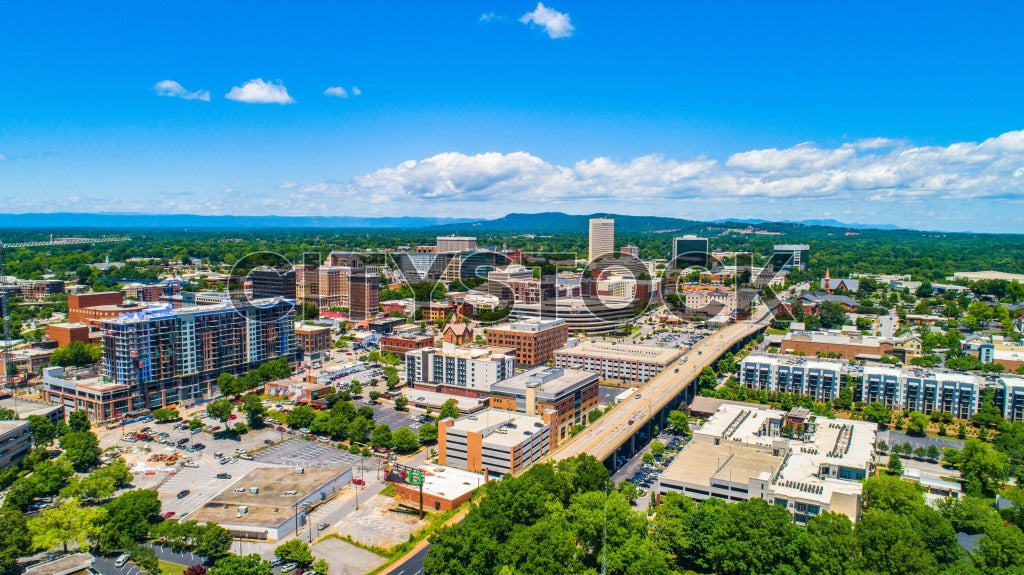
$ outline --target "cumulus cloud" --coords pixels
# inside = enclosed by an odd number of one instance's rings
[[[239,87],[233,87],[226,96],[227,99],[248,103],[294,104],[295,100],[289,95],[285,86],[281,82],[266,82],[261,78],[256,78]]]
[[[600,157],[565,166],[551,163],[526,152],[467,154],[449,152],[380,169],[344,182],[323,182],[292,187],[289,200],[305,206],[312,202],[348,201],[404,209],[404,213],[427,213],[429,206],[442,206],[450,214],[452,202],[462,205],[456,210],[471,212],[479,206],[534,206],[540,210],[559,205],[629,207],[659,212],[676,204],[681,210],[695,206],[694,200],[751,207],[751,212],[771,203],[818,202],[825,206],[853,205],[861,209],[869,203],[959,202],[977,198],[1024,200],[1024,131],[1007,133],[978,143],[966,142],[943,146],[915,146],[887,140],[884,146],[846,144],[831,149],[806,142],[789,148],[753,150],[733,154],[723,162],[709,157],[673,159],[654,154],[623,161]]]
[[[481,14],[479,20],[483,22],[488,22],[496,19],[499,17],[493,12],[489,12],[487,13]]]
[[[333,86],[326,89],[324,93],[326,95],[341,98],[348,98],[348,93],[343,87],[337,86]]]
[[[537,6],[534,10],[523,15],[519,21],[523,23],[543,27],[550,38],[562,38],[571,36],[575,30],[571,23],[569,15],[549,8],[538,2]]]
[[[362,92],[358,86],[353,86],[352,89],[352,93],[354,96],[358,96],[362,94]]]
[[[210,93],[206,90],[199,90],[191,92],[187,90],[178,82],[171,80],[164,80],[154,84],[153,89],[161,96],[173,97],[190,100],[210,101]]]

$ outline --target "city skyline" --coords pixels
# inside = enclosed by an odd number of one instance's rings
[[[0,97],[0,194],[8,213],[65,211],[262,215],[434,216],[490,218],[523,211],[673,216],[688,219],[759,218],[770,220],[826,219],[947,231],[1016,232],[1024,218],[1024,106],[1019,98],[1020,80],[1006,72],[1020,61],[1012,26],[1021,17],[1021,6],[929,5],[925,8],[869,4],[841,8],[811,4],[704,6],[670,3],[624,9],[605,3],[558,1],[424,6],[410,3],[382,6],[313,4],[242,11],[196,3],[159,7],[124,3],[102,12],[86,6],[11,4],[0,7],[0,39],[10,86]]]

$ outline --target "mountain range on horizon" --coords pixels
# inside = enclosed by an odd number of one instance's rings
[[[300,228],[354,228],[417,229],[428,228],[491,231],[516,231],[522,233],[568,233],[586,230],[591,217],[609,217],[615,219],[617,229],[632,232],[694,233],[706,230],[707,226],[722,226],[730,224],[765,226],[814,226],[853,230],[905,230],[890,224],[870,224],[841,222],[833,219],[793,220],[775,221],[751,218],[741,219],[733,218],[708,221],[689,220],[681,218],[611,214],[567,214],[562,212],[512,213],[493,219],[451,218],[407,216],[397,217],[320,216],[245,216],[223,215],[58,212],[47,213],[0,214],[0,229],[77,229],[81,228],[126,229],[142,228],[223,230],[264,228],[277,229]]]

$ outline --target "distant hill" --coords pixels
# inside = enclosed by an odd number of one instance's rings
[[[554,234],[565,233],[587,233],[590,218],[607,217],[615,219],[616,233],[636,233],[672,230],[672,233],[697,233],[707,228],[708,223],[676,218],[606,214],[572,215],[559,212],[544,212],[535,214],[513,213],[497,219],[439,226],[439,228],[468,233],[475,231],[481,232],[510,232],[540,234],[550,233]]]
[[[715,220],[715,223],[741,223],[751,225],[758,225],[768,223],[772,223],[795,224],[809,226],[815,226],[856,229],[893,230],[906,229],[890,224],[872,224],[846,223],[831,219],[821,219],[801,220],[797,221],[791,220],[784,220],[776,222],[772,222],[768,220],[752,218],[754,219],[733,219]]]
[[[177,229],[249,229],[272,228],[276,229],[297,228],[376,228],[411,229],[474,221],[470,219],[419,217],[374,217],[328,216],[209,216],[186,214],[45,213],[27,213],[23,214],[0,214],[0,228],[101,228],[105,229],[150,228]]]

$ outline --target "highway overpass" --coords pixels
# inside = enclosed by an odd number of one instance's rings
[[[664,428],[668,412],[692,400],[696,393],[696,383],[703,368],[711,365],[728,352],[737,351],[766,327],[771,316],[765,308],[760,308],[754,319],[734,323],[710,335],[638,390],[637,395],[617,404],[593,424],[557,448],[548,457],[557,460],[570,458],[583,453],[589,454],[604,462],[607,467],[613,471],[621,466],[620,462],[631,457],[648,443],[656,431]]]

